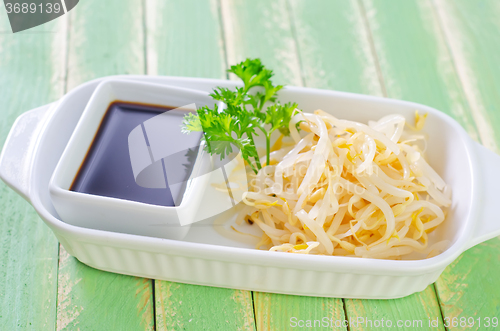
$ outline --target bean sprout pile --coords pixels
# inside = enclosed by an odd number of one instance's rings
[[[409,125],[401,115],[390,115],[367,124],[339,119],[321,110],[311,113],[298,112],[290,121],[289,129],[292,141],[287,145],[281,136],[273,147],[269,164],[264,166],[251,178],[248,191],[243,194],[244,208],[240,211],[237,221],[256,225],[264,232],[257,248],[273,251],[303,254],[315,254],[387,259],[398,259],[415,251],[430,257],[439,253],[447,243],[441,242],[429,246],[428,234],[444,221],[446,209],[451,203],[451,192],[444,181],[426,161],[423,155],[426,136],[420,132],[427,118],[416,113],[415,126]]]

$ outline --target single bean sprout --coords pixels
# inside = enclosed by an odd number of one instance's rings
[[[444,181],[423,157],[422,144],[425,144],[425,135],[420,134],[426,117],[417,114],[414,128],[406,123],[402,115],[390,115],[367,124],[339,119],[319,109],[311,114],[300,112],[291,119],[289,128],[293,142],[287,145],[281,136],[271,154],[270,162],[251,177],[249,191],[242,195],[246,206],[239,214],[238,225],[244,220],[263,230],[263,235],[256,247],[281,252],[349,256],[372,258],[396,259],[415,251],[433,256],[447,245],[443,240],[429,247],[427,235],[444,221],[446,208],[451,205],[451,194]]]

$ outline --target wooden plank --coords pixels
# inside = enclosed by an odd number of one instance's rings
[[[469,111],[469,107],[455,69],[453,60],[446,45],[446,41],[441,29],[437,18],[429,1],[381,1],[363,0],[363,13],[367,20],[371,33],[388,97],[407,100],[422,103],[442,111],[454,117],[469,133],[476,141],[479,136],[474,119]]]
[[[145,74],[145,49],[143,19],[143,2],[139,0],[107,1],[89,0],[80,2],[69,14],[70,18],[69,52],[68,65],[67,89],[70,90],[83,82],[103,76],[121,74]]]
[[[0,289],[0,325],[8,330],[13,330],[21,327],[25,328],[34,327],[38,330],[53,330],[55,326],[57,291],[57,269],[58,247],[57,241],[54,235],[38,216],[31,206],[14,192],[1,182],[0,187],[0,243],[1,247],[0,268],[0,281],[3,285]]]
[[[226,78],[226,65],[218,4],[216,0],[190,1],[155,1],[146,2],[147,42],[147,65],[149,74],[160,74],[184,76],[199,76],[213,78]],[[251,291],[236,290],[198,286],[155,280],[156,324],[157,330],[255,330]]]
[[[71,256],[61,246],[58,280],[57,330],[154,330],[153,296],[151,280],[100,271],[84,265]],[[142,0],[120,0],[106,1],[88,0],[81,3],[70,12],[70,26],[68,60],[68,89],[72,88],[88,80],[103,76],[115,74],[141,74],[145,72],[144,37],[142,14]]]
[[[347,330],[344,323],[345,317],[342,301],[342,299],[298,296],[266,293],[260,292],[254,292],[254,296],[256,316],[257,330],[295,330],[314,329],[337,330]]]
[[[498,330],[500,314],[500,283],[499,279],[500,269],[499,257],[500,247],[500,239],[495,238],[472,248],[465,252],[446,269],[436,283],[436,287],[445,321],[455,329],[480,330]]]
[[[350,330],[355,331],[382,330],[386,329],[397,330],[444,330],[442,318],[438,302],[436,301],[436,297],[433,285],[429,285],[424,291],[400,299],[384,300],[345,300],[346,309],[350,323]]]
[[[101,330],[153,330],[153,298],[150,279],[127,276],[101,271],[87,266],[70,256],[61,245],[59,263],[58,292],[57,325],[57,330]]]
[[[56,238],[35,212],[30,205],[0,181],[0,284],[0,324],[5,331],[26,328],[40,330],[54,330],[55,325],[57,290],[57,268],[58,246]],[[3,144],[10,129],[17,116],[26,111],[58,99],[63,93],[63,81],[64,67],[59,64],[64,62],[64,44],[67,32],[64,19],[60,19],[24,32],[12,34],[5,10],[0,11],[0,146]]]
[[[300,86],[304,84],[300,69],[296,42],[294,37],[288,8],[285,0],[256,0],[252,1],[238,0],[221,0],[222,19],[226,46],[227,60],[229,64],[235,64],[249,57],[261,59],[265,65],[275,71],[274,83]]]
[[[294,0],[290,0],[292,20],[296,30],[298,49],[300,56],[306,86],[311,87],[330,89],[381,96],[383,93],[371,47],[368,41],[369,37],[357,1]]]
[[[156,316],[157,330],[255,330],[251,292],[202,286],[182,284],[178,283],[163,281],[156,281],[155,293],[156,305]]]
[[[179,1],[149,0],[146,3],[147,51],[147,69],[149,75],[162,75],[219,78],[226,78],[225,70],[226,66],[225,54],[220,23],[219,7],[217,0],[206,0],[202,1],[196,0]]]
[[[470,110],[479,130],[481,141],[485,146],[499,153],[500,133],[496,129],[500,124],[500,96],[498,92],[500,88],[500,69],[498,65],[500,58],[498,14],[500,14],[500,7],[497,2],[487,1],[474,2],[464,1],[445,1],[437,0],[433,2],[436,14],[440,20],[440,25],[446,38],[446,42],[452,54],[453,60],[465,94],[470,106]]]

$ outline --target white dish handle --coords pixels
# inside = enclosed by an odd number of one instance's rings
[[[31,110],[24,113],[16,119],[10,131],[0,155],[0,178],[10,187],[24,198],[29,201],[29,194],[30,172],[35,146],[44,123],[48,117],[50,110],[56,103],[52,103]]]
[[[479,164],[482,188],[480,198],[481,209],[478,221],[468,248],[472,247],[480,243],[500,235],[500,197],[499,193],[500,183],[500,156],[484,147],[478,143],[475,143]]]

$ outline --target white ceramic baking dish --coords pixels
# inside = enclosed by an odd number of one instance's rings
[[[182,241],[154,238],[78,227],[61,221],[52,205],[48,190],[49,179],[92,93],[101,80],[95,80],[79,86],[56,103],[32,110],[20,116],[13,126],[0,156],[0,178],[30,202],[68,252],[86,264],[99,269],[125,274],[195,284],[270,292],[313,296],[359,298],[397,298],[422,290],[437,279],[443,270],[465,250],[477,244],[500,234],[500,223],[495,199],[500,182],[500,157],[472,140],[456,122],[446,115],[434,109],[414,103],[332,91],[287,86],[280,94],[280,100],[295,100],[305,112],[321,108],[339,117],[365,122],[392,113],[399,113],[412,120],[415,109],[422,113],[429,113],[425,128],[430,142],[427,152],[430,163],[452,188],[453,204],[445,222],[430,238],[430,243],[443,239],[450,239],[450,245],[446,251],[430,259],[397,261],[276,253],[252,249],[250,244],[238,237],[233,238],[223,235],[224,225],[214,224],[213,219],[193,224],[187,236]],[[236,84],[232,81],[171,77],[122,76],[121,78],[196,89],[208,92],[216,86],[232,87]]]

